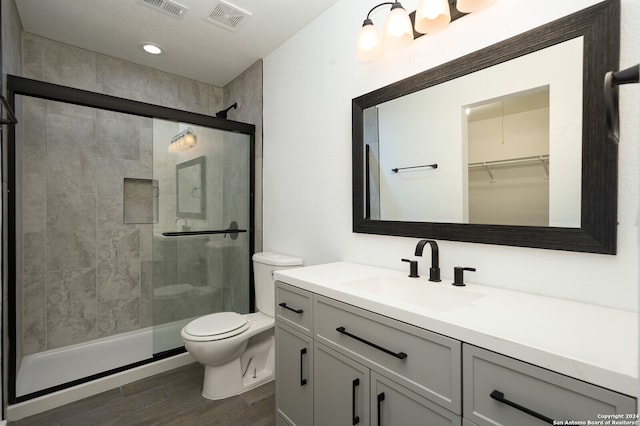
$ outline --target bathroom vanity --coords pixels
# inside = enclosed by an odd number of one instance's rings
[[[550,424],[556,421],[604,421],[613,419],[635,421],[638,410],[634,396],[638,384],[637,314],[629,312],[473,284],[453,288],[450,281],[428,282],[426,277],[408,278],[404,272],[345,262],[339,262],[276,272],[276,413],[278,425],[516,425],[520,426]]]

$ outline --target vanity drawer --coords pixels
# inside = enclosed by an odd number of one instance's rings
[[[277,319],[297,330],[311,337],[313,332],[313,312],[312,293],[284,283],[276,280],[275,309],[276,320]]]
[[[315,317],[314,323],[316,340],[331,347],[368,367],[382,372],[395,380],[400,380],[404,386],[457,414],[461,414],[461,343],[455,340],[328,298],[316,294],[314,307]]]
[[[506,425],[539,426],[546,421],[535,417],[539,415],[547,418],[546,422],[573,420],[591,421],[604,420],[597,415],[610,414],[627,414],[636,413],[635,400],[630,397],[593,385],[511,358],[473,346],[465,344],[463,349],[464,417],[480,426],[491,425]],[[521,409],[514,408],[510,403],[516,403]],[[525,413],[522,408],[531,410],[531,413]]]

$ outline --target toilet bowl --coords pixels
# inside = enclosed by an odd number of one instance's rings
[[[199,362],[205,366],[205,371],[202,395],[208,399],[222,399],[242,393],[274,379],[275,354],[274,333],[274,320],[275,308],[273,271],[302,266],[302,261],[298,258],[264,252],[254,254],[253,258],[256,305],[258,312],[247,314],[241,314],[233,312],[221,312],[203,316],[189,322],[181,331],[181,336],[188,352]]]

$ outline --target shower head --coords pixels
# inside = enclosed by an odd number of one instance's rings
[[[227,108],[216,113],[216,117],[224,119],[227,119],[227,114],[229,110],[238,108],[237,107],[237,102]]]

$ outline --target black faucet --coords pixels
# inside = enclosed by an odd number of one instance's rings
[[[418,271],[418,262],[414,260],[411,260],[403,258],[401,261],[410,263],[410,274],[407,276],[414,278],[419,278]]]
[[[433,240],[420,240],[417,245],[415,252],[415,256],[422,256],[424,246],[429,243],[431,247],[432,259],[431,266],[429,272],[429,281],[437,282],[441,281],[440,277],[439,258],[439,252],[437,243]]]
[[[464,271],[476,271],[476,269],[475,268],[467,267],[454,267],[454,282],[451,284],[454,286],[467,286],[465,285],[463,275],[464,277]]]

